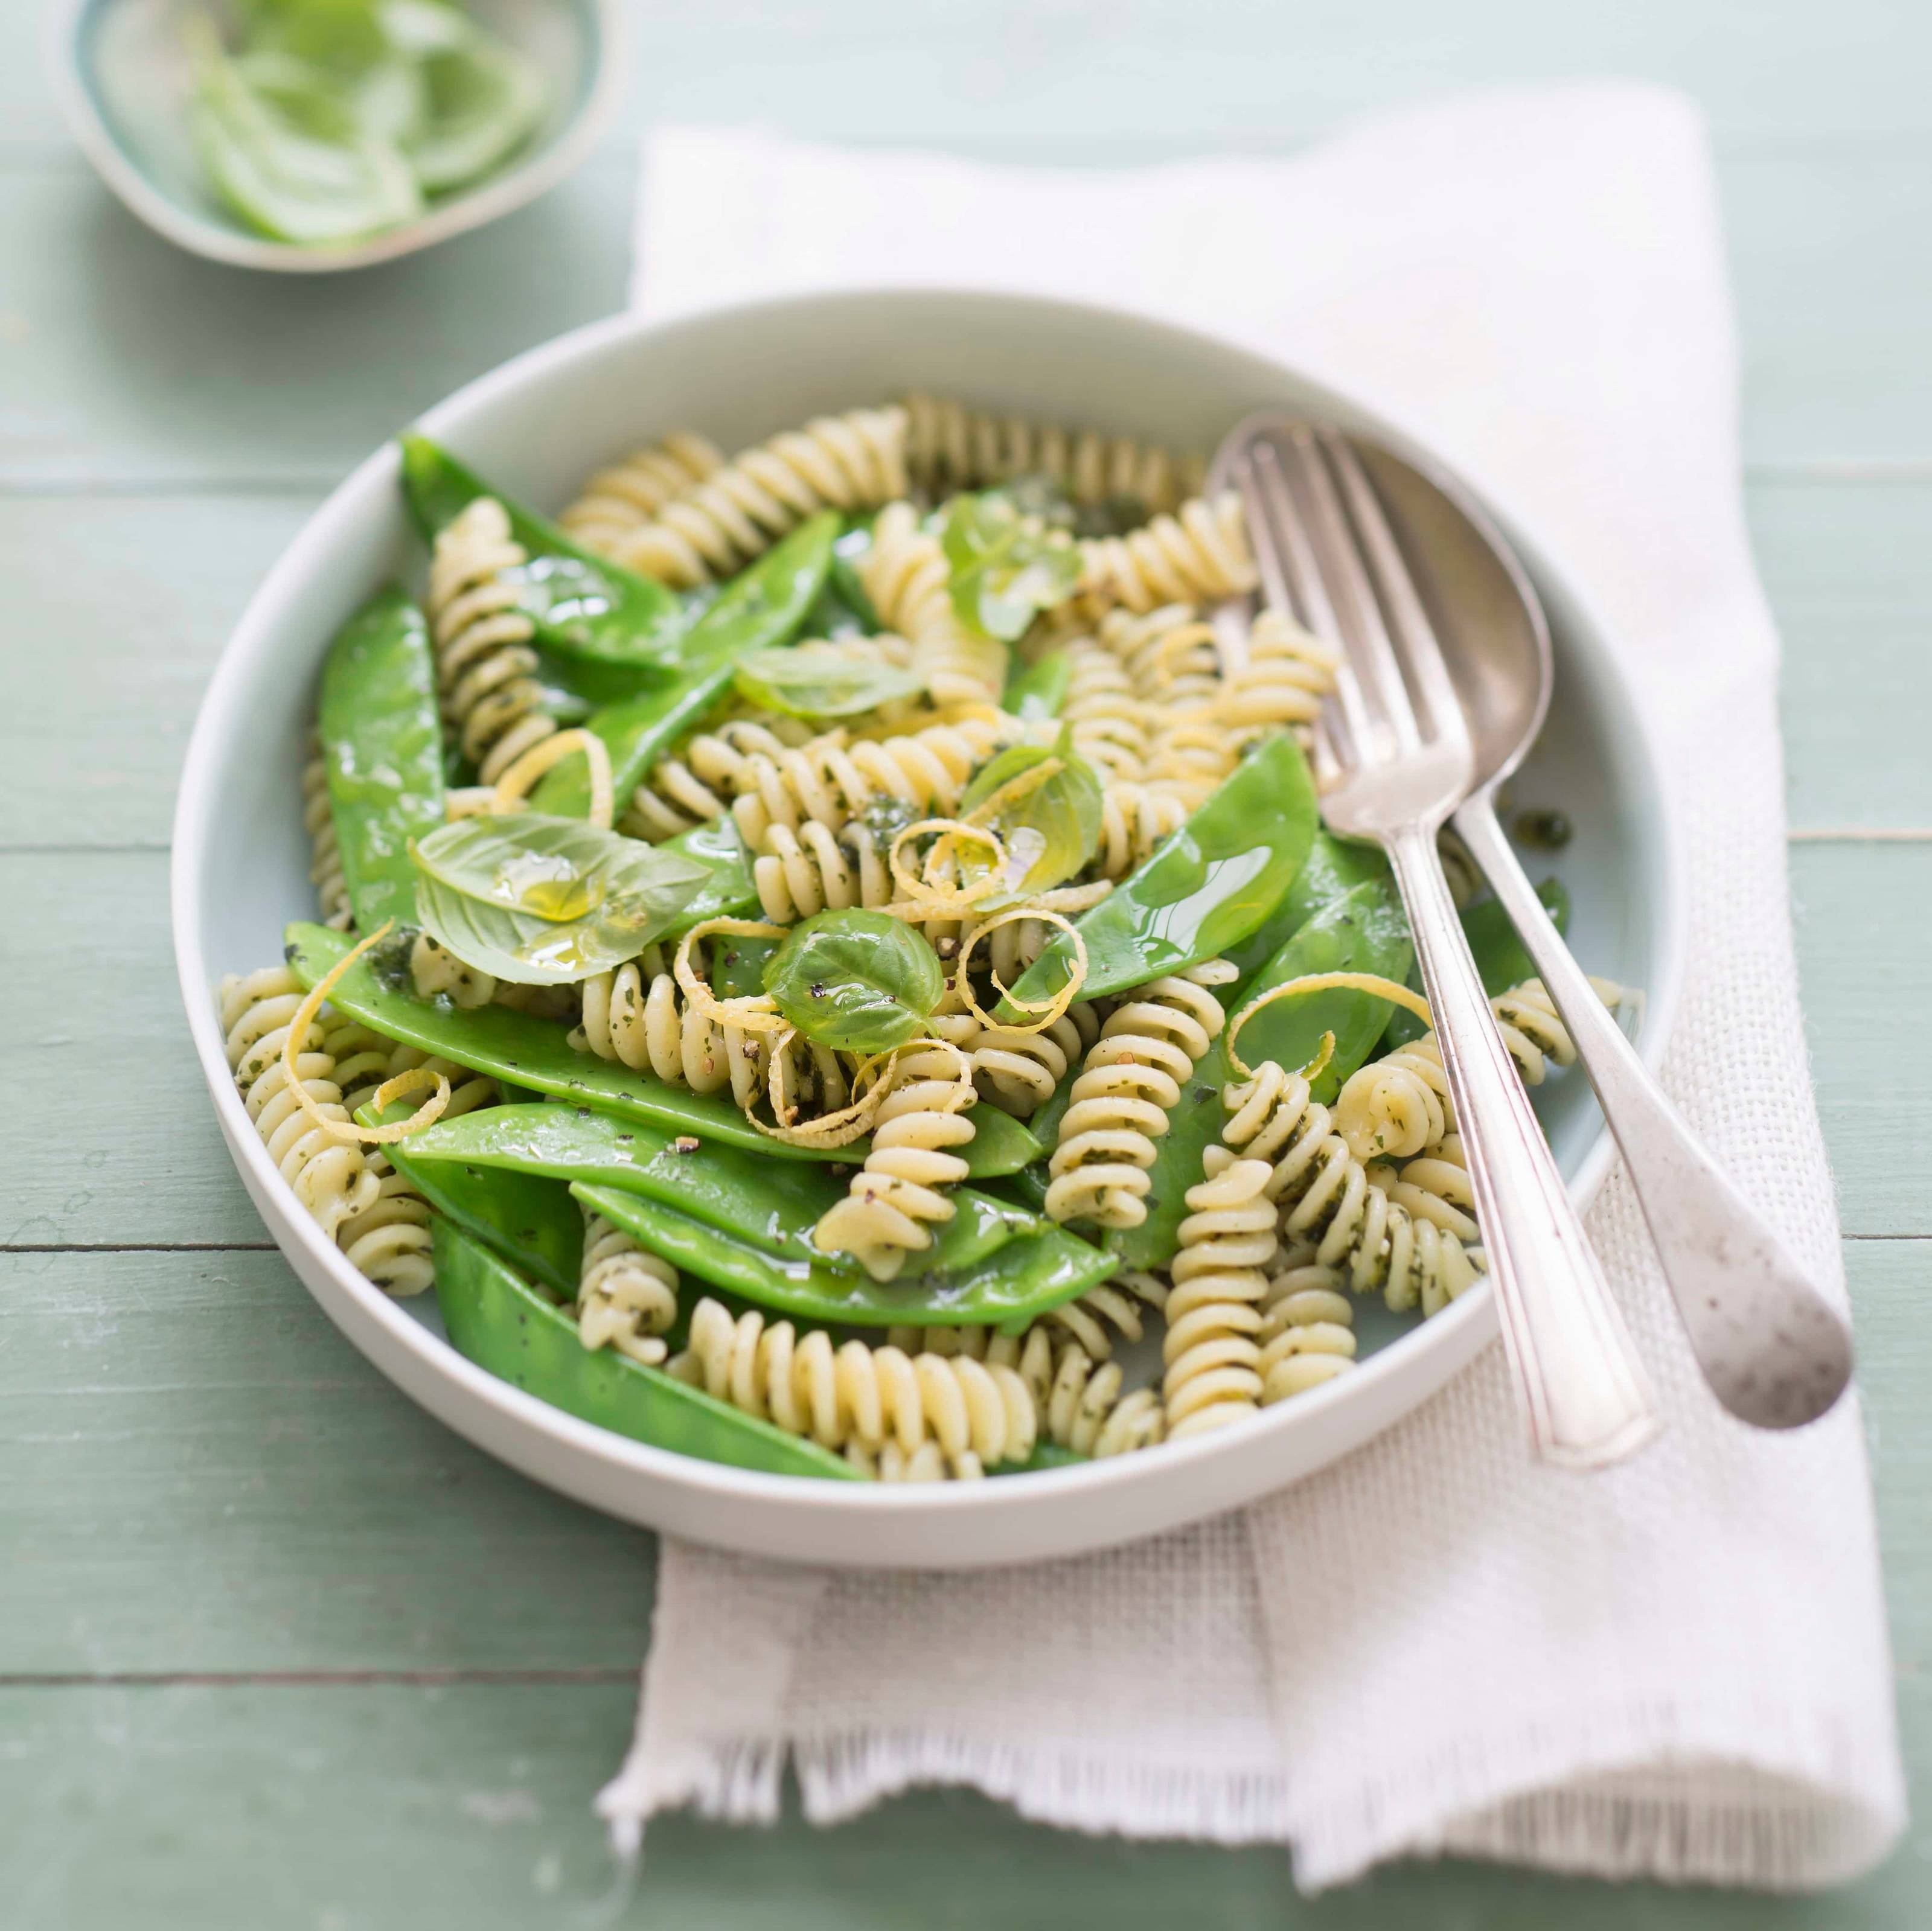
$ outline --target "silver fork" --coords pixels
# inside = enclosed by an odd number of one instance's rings
[[[1475,781],[1474,746],[1438,643],[1370,486],[1345,437],[1307,424],[1259,424],[1222,458],[1244,497],[1268,600],[1344,652],[1335,695],[1318,728],[1318,754],[1324,765],[1323,816],[1337,832],[1372,840],[1385,850],[1408,913],[1471,1180],[1509,1360],[1537,1451],[1547,1461],[1575,1468],[1598,1468],[1634,1453],[1660,1427],[1647,1381],[1497,1027],[1437,856],[1436,835]]]

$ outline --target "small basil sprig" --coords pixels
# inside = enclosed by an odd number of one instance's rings
[[[440,828],[415,844],[417,915],[425,931],[471,967],[519,984],[568,984],[623,962],[668,928],[712,874],[707,867],[683,856],[574,820],[528,812],[467,818]]]
[[[988,636],[1010,642],[1022,635],[1038,613],[1066,600],[1078,587],[1082,568],[1078,552],[1066,535],[1022,514],[1007,496],[990,495],[956,496],[944,511],[940,541],[949,568],[950,598],[962,622]]]
[[[1090,766],[1072,751],[1070,729],[1064,728],[1054,747],[1017,745],[994,757],[976,776],[962,799],[958,815],[972,822],[984,822],[999,835],[1007,855],[1003,892],[1017,897],[1048,890],[1078,872],[1096,850],[1102,829],[1103,801],[1102,783]],[[1022,781],[1048,763],[1056,767],[1029,788]],[[997,910],[1000,901],[994,899],[981,909]]]
[[[821,642],[803,643],[793,649],[758,651],[741,660],[734,674],[738,690],[752,702],[801,718],[818,719],[854,715],[916,694],[925,687],[919,673],[840,643]]]
[[[916,929],[884,913],[854,908],[821,913],[795,926],[765,965],[763,984],[785,1018],[815,1043],[845,1051],[873,1054],[903,1045],[919,1034],[944,989],[944,974],[933,949]]]

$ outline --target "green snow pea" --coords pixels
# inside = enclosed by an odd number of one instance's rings
[[[1246,979],[1267,962],[1309,919],[1356,886],[1373,878],[1388,881],[1393,876],[1379,846],[1340,838],[1318,826],[1301,868],[1279,903],[1251,935],[1224,954]]]
[[[459,1351],[488,1371],[555,1408],[628,1438],[693,1457],[761,1472],[850,1480],[864,1479],[844,1459],[609,1348],[586,1349],[574,1319],[544,1300],[499,1258],[448,1220],[438,1216],[434,1227],[436,1296],[450,1339]]]
[[[634,574],[579,547],[561,529],[490,486],[441,447],[419,434],[407,433],[399,438],[404,487],[412,511],[428,541],[478,496],[494,496],[508,514],[513,538],[527,552],[527,561],[510,574],[520,586],[520,605],[532,621],[538,643],[560,657],[632,670],[668,669],[675,662],[676,640],[685,625],[685,607],[674,592],[656,581]]]
[[[1372,973],[1400,980],[1409,967],[1412,950],[1407,923],[1392,886],[1372,880],[1358,886],[1317,914],[1226,1003],[1231,1018],[1258,994],[1304,975],[1334,971]],[[1106,1243],[1124,1266],[1148,1268],[1166,1264],[1175,1251],[1178,1227],[1186,1213],[1184,1192],[1202,1179],[1204,1150],[1218,1139],[1226,1117],[1220,1098],[1222,1086],[1235,1078],[1223,1033],[1196,1068],[1157,1146],[1145,1220],[1139,1227],[1110,1232]],[[1274,1058],[1292,1072],[1312,1060],[1324,1032],[1335,1033],[1334,1054],[1314,1086],[1317,1099],[1331,1099],[1342,1081],[1374,1051],[1387,1021],[1389,1002],[1359,991],[1338,988],[1264,1007],[1243,1029],[1236,1048],[1250,1067]]]
[[[1492,998],[1538,975],[1533,962],[1499,901],[1490,898],[1462,910],[1461,922],[1486,994]],[[1394,1051],[1420,1036],[1426,1029],[1419,1016],[1398,1006],[1391,1013],[1380,1048],[1383,1052]],[[1570,895],[1561,880],[1552,876],[1538,887],[1538,895],[1560,934],[1567,932],[1570,910]],[[1416,991],[1422,990],[1419,969],[1412,968],[1408,982]]]
[[[1029,721],[1056,718],[1060,715],[1070,686],[1072,660],[1071,653],[1064,649],[1052,650],[1029,664],[1015,659],[1000,701],[1003,709]]]
[[[795,1162],[776,1166],[747,1149],[706,1142],[680,1153],[674,1135],[583,1108],[553,1104],[492,1108],[433,1124],[409,1138],[408,1150],[418,1162],[491,1168],[637,1192],[778,1258],[823,1264],[826,1261],[808,1237],[818,1222],[847,1192],[847,1182],[822,1165]],[[1045,1232],[1052,1225],[1023,1209],[964,1187],[952,1195],[957,1210],[931,1249],[909,1258],[905,1278],[934,1269],[958,1272],[980,1261],[1012,1238]],[[856,1263],[833,1262],[838,1271],[853,1271]]]
[[[576,1295],[581,1268],[584,1230],[581,1211],[561,1181],[474,1163],[416,1159],[412,1138],[385,1149],[396,1170],[420,1192],[432,1207],[567,1302]],[[358,1109],[357,1119],[368,1126],[407,1119],[421,1097],[416,1095],[378,1112],[369,1105]]]
[[[663,848],[705,865],[712,875],[680,911],[665,934],[667,941],[711,917],[758,916],[758,905],[750,859],[734,822],[728,816],[700,825],[664,843]]]
[[[1190,818],[1106,899],[1076,923],[1088,954],[1088,973],[1078,996],[1083,1002],[1217,956],[1248,936],[1266,918],[1300,870],[1316,828],[1317,810],[1312,784],[1300,749],[1290,734],[1282,731],[1246,759]],[[1065,986],[1073,955],[1070,939],[1063,932],[1021,978],[1000,1013],[1015,1017],[1012,1001],[1048,999]]]
[[[445,820],[442,745],[434,661],[425,619],[414,601],[394,586],[380,592],[338,633],[324,666],[319,701],[319,727],[333,822],[356,923],[371,931],[390,919],[413,921],[416,883],[410,841],[437,829]]]
[[[726,587],[686,632],[678,649],[674,677],[653,688],[610,705],[590,716],[586,726],[604,739],[611,757],[614,789],[620,808],[650,769],[677,740],[695,729],[730,688],[737,659],[753,651],[783,646],[795,638],[826,579],[838,526],[836,514],[828,512],[811,519]],[[585,816],[590,803],[587,766],[580,755],[565,758],[544,775],[532,796],[532,808],[564,816]]]
[[[932,1267],[884,1284],[787,1252],[776,1255],[743,1237],[722,1231],[655,1199],[618,1189],[574,1182],[572,1190],[580,1202],[627,1230],[676,1267],[748,1302],[808,1321],[858,1326],[994,1324],[1016,1328],[1098,1284],[1114,1267],[1110,1255],[1060,1228],[1011,1239],[977,1261],[954,1268]]]
[[[694,1093],[572,1048],[562,1025],[496,1004],[469,1009],[417,998],[408,988],[406,958],[399,950],[385,948],[358,961],[330,992],[331,1005],[385,1036],[521,1087],[679,1134],[752,1149],[774,1159],[861,1162],[868,1143],[832,1150],[789,1146],[758,1132],[727,1096]],[[964,1153],[974,1177],[988,1177],[1014,1171],[1040,1156],[1040,1144],[1020,1123],[990,1107],[976,1110],[976,1135]],[[320,925],[297,921],[285,931],[286,961],[304,985],[313,986],[352,949],[350,938]]]

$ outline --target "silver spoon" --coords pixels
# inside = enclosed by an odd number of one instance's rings
[[[1828,1411],[1850,1381],[1853,1351],[1847,1323],[1807,1277],[1766,1222],[1702,1147],[1595,994],[1538,899],[1497,820],[1495,796],[1538,737],[1550,703],[1555,674],[1546,621],[1532,585],[1504,540],[1456,483],[1366,441],[1354,440],[1424,600],[1475,741],[1477,785],[1451,822],[1516,928],[1576,1045],[1626,1164],[1699,1366],[1721,1404],[1739,1419],[1766,1429],[1799,1426]]]

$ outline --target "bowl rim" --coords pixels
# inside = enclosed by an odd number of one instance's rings
[[[592,82],[576,112],[547,147],[416,219],[341,249],[311,248],[248,233],[199,214],[163,191],[131,158],[102,113],[82,70],[78,37],[88,15],[115,0],[57,0],[44,17],[44,64],[68,131],[118,201],[152,230],[196,256],[251,270],[292,274],[342,273],[402,258],[514,212],[561,182],[585,160],[616,110],[623,91],[629,33],[622,0],[584,0],[597,30]]]
[[[243,724],[242,698],[255,662],[274,649],[284,606],[371,490],[400,488],[400,458],[393,439],[357,465],[314,512],[259,585],[224,648],[198,711],[184,763],[172,834],[170,900],[178,972],[195,1048],[231,1153],[277,1240],[329,1315],[366,1352],[371,1327],[412,1358],[415,1399],[425,1383],[440,1382],[564,1452],[589,1456],[615,1474],[644,1476],[722,1502],[775,1505],[808,1516],[964,1522],[1054,1497],[1094,1498],[1137,1480],[1150,1458],[1126,1456],[991,1482],[913,1485],[809,1481],[705,1462],[613,1433],[526,1393],[471,1361],[364,1277],[292,1200],[247,1115],[228,1069],[199,931],[205,844],[214,811],[214,749]],[[583,325],[522,352],[451,393],[413,426],[440,439],[493,400],[616,343],[704,327],[724,316],[898,302],[944,303],[956,319],[974,304],[1132,325],[1192,351],[1244,358],[1318,409],[1367,424],[1400,453],[1418,456],[1462,484],[1539,576],[1559,586],[1627,708],[1641,805],[1656,842],[1656,971],[1646,988],[1639,1054],[1654,1072],[1672,1032],[1684,976],[1687,930],[1679,826],[1660,757],[1653,711],[1615,649],[1611,628],[1556,549],[1471,466],[1449,460],[1400,415],[1360,390],[1346,390],[1240,343],[1122,307],[982,289],[878,286],[775,295],[648,319],[628,312]],[[1281,1436],[1316,1432],[1335,1411],[1374,1410],[1388,1383],[1421,1379],[1423,1392],[1334,1450],[1336,1456],[1384,1429],[1441,1387],[1498,1331],[1492,1288],[1486,1277],[1447,1309],[1366,1359],[1356,1371],[1265,1411],[1247,1426],[1164,1445],[1158,1462],[1169,1476],[1255,1447],[1263,1430]],[[1602,1124],[1568,1185],[1580,1212],[1601,1189],[1616,1154],[1607,1126]],[[514,1460],[512,1465],[611,1513],[628,1513]],[[1130,1527],[1116,1537],[1100,1531],[1080,1546],[1097,1548],[1141,1532]],[[320,1275],[345,1299],[335,1307],[315,1285]],[[868,1561],[881,1567],[904,1561],[884,1547]],[[477,1441],[457,1416],[438,1406],[441,1419]],[[1334,1458],[1318,1455],[1304,1473]],[[1191,1519],[1215,1512],[1210,1500]]]

